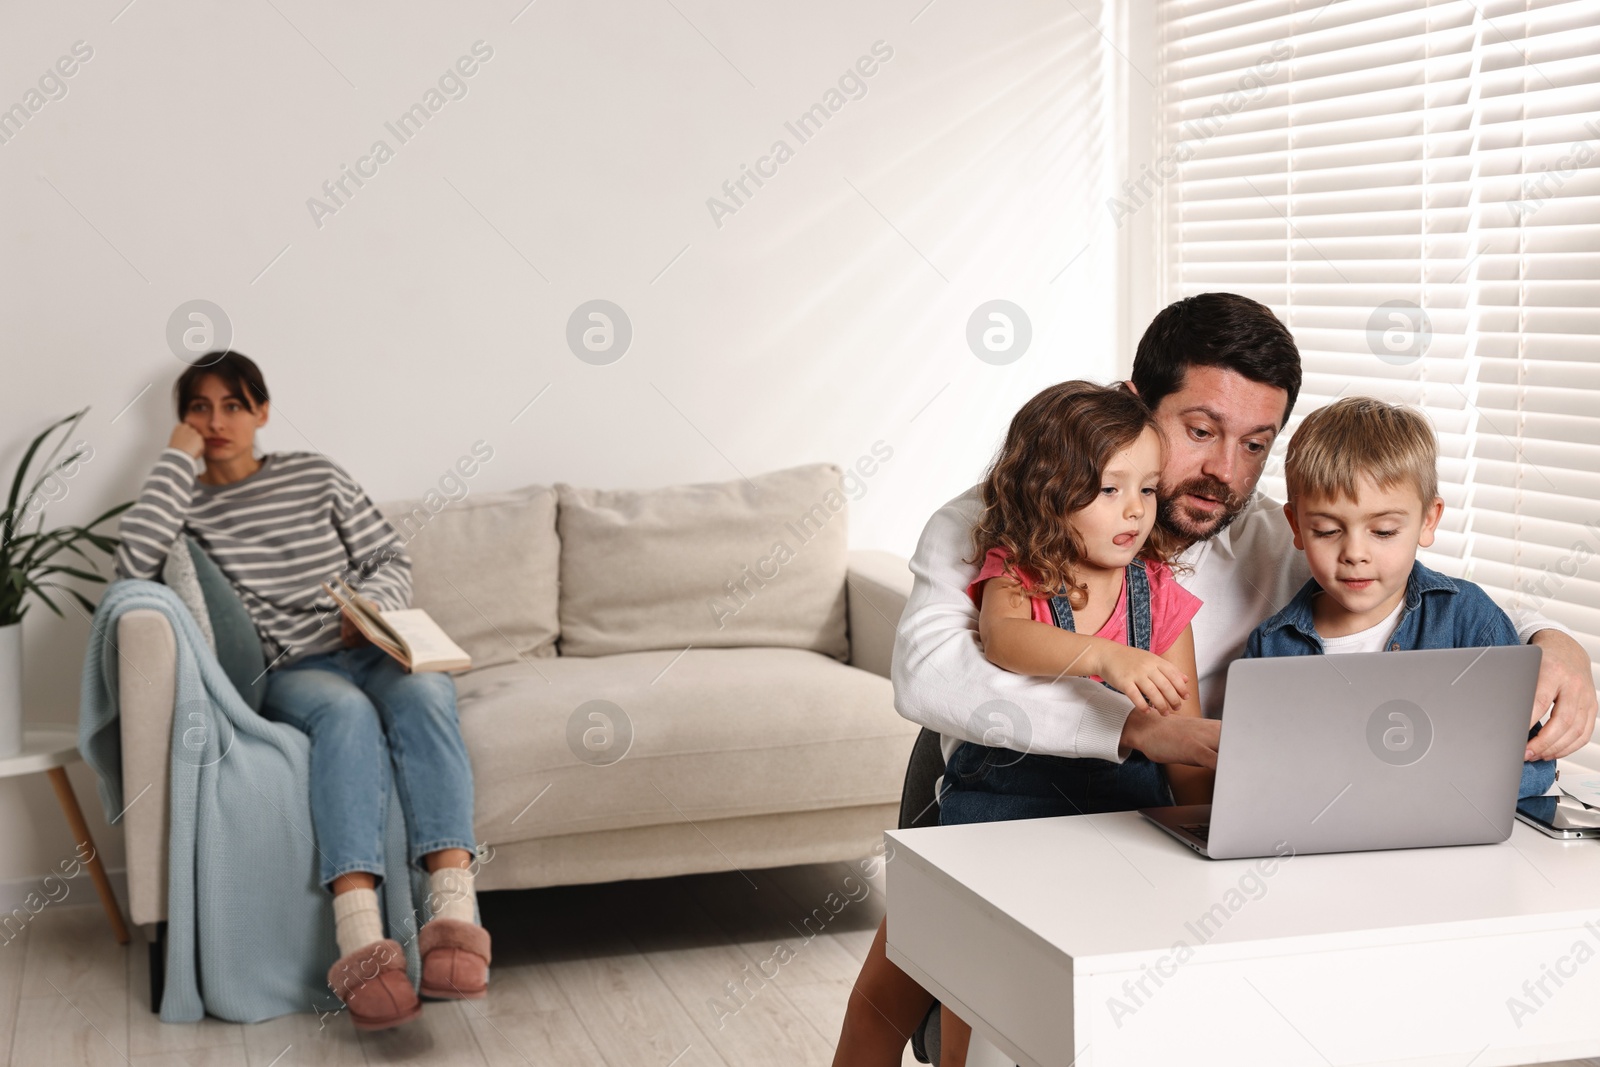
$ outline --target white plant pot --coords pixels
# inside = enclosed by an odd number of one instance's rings
[[[15,755],[22,749],[23,710],[22,691],[22,625],[17,623],[0,627],[0,759]]]

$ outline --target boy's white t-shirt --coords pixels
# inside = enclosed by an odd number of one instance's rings
[[[1404,605],[1403,597],[1391,613],[1374,626],[1341,637],[1326,637],[1318,634],[1323,644],[1325,653],[1332,654],[1382,652],[1395,630]]]

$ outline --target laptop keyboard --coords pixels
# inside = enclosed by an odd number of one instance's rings
[[[1180,828],[1203,842],[1208,842],[1209,824],[1180,824]]]

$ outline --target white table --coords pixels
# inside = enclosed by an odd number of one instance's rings
[[[1600,1056],[1600,842],[1553,840],[1520,823],[1502,845],[1290,857],[1281,861],[1205,860],[1136,814],[1122,813],[889,832],[887,955],[1019,1065],[1105,1067],[1396,1064],[1486,1067]]]
[[[75,728],[55,726],[25,726],[22,751],[12,756],[0,759],[0,779],[45,771],[50,780],[78,848],[75,855],[88,869],[116,939],[121,944],[128,944],[129,936],[120,908],[65,770],[66,766],[80,759]]]

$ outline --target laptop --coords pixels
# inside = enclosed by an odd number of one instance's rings
[[[1511,835],[1541,655],[1536,645],[1243,659],[1231,663],[1227,676],[1213,804],[1140,809],[1141,814],[1201,854],[1216,859],[1496,843]]]

